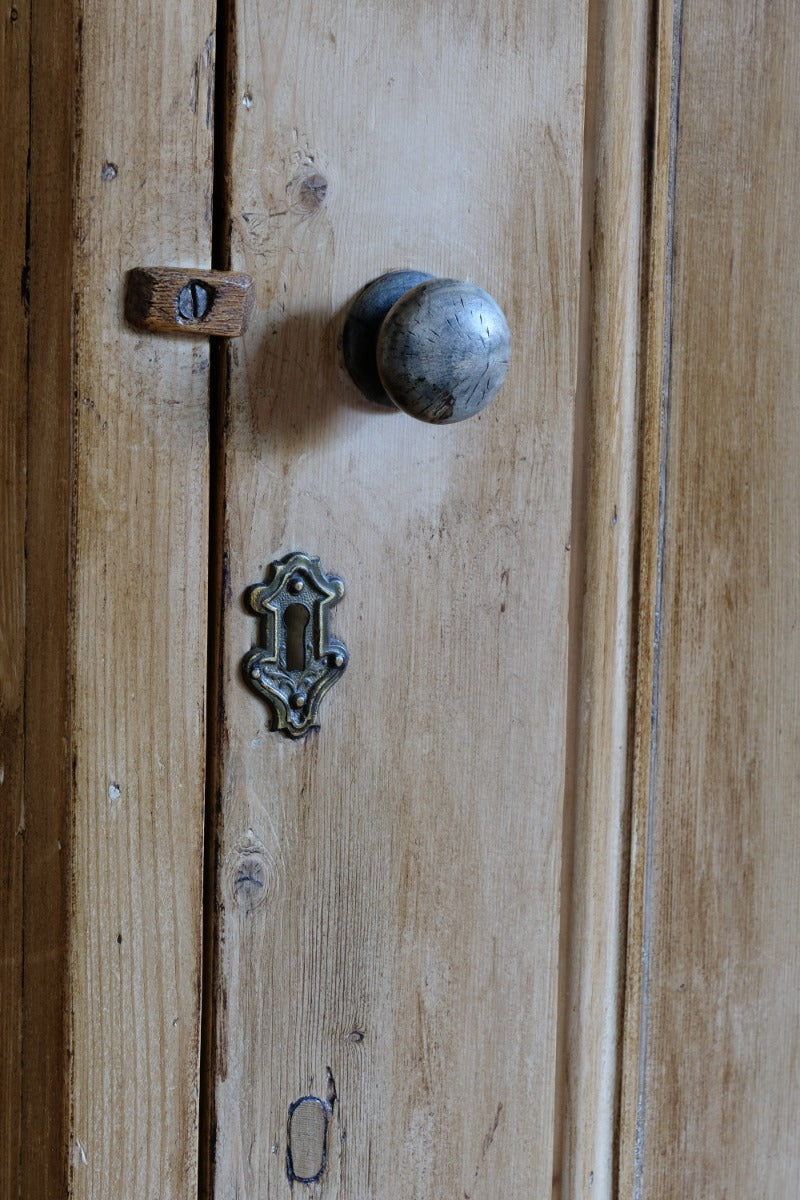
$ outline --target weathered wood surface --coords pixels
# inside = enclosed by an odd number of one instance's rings
[[[254,298],[252,279],[244,273],[205,271],[194,268],[151,267],[135,267],[128,275],[126,286],[125,311],[128,321],[136,327],[150,332],[175,334],[184,333],[197,336],[238,337],[246,330]]]
[[[650,196],[648,128],[651,40],[649,0],[607,0],[590,6],[587,76],[587,112],[584,169],[584,266],[582,279],[580,356],[573,499],[570,706],[561,914],[560,1029],[554,1197],[616,1200],[620,1085],[630,823],[631,708],[639,592],[639,461],[645,381],[641,343],[649,316],[641,301]]]
[[[792,922],[800,888],[797,768],[798,391],[796,193],[799,19],[788,1],[756,8],[714,0],[683,8],[608,0],[590,13],[586,178],[583,165],[584,4],[448,6],[255,5],[245,0],[230,42],[232,131],[227,157],[234,265],[254,275],[262,308],[242,345],[232,347],[219,483],[223,609],[214,827],[217,881],[205,1186],[258,1199],[287,1191],[287,1120],[293,1103],[293,1169],[302,1178],[328,1157],[317,1195],[494,1197],[506,1193],[645,1198],[795,1194],[800,960]],[[210,264],[212,6],[57,4],[9,9],[2,30],[4,257],[13,286],[0,295],[5,344],[0,401],[0,876],[7,916],[0,932],[0,1194],[39,1199],[196,1195],[205,651],[208,347],[134,332],[123,321],[124,274],[142,263]],[[366,280],[399,265],[475,280],[501,300],[516,340],[513,371],[493,408],[462,427],[437,430],[367,408],[336,361],[343,309]],[[322,706],[322,733],[296,746],[268,732],[266,711],[239,674],[257,627],[240,600],[275,557],[295,547],[319,554],[349,585],[333,624],[353,655],[345,678]],[[624,1058],[618,1050],[628,820],[632,831]],[[635,708],[630,708],[630,649],[639,641]]]
[[[328,1196],[494,1197],[518,1190],[540,1197],[551,1190],[564,762],[574,396],[576,383],[584,75],[584,4],[351,6],[284,3],[270,7],[245,2],[237,11],[230,176],[234,266],[255,276],[261,308],[243,341],[232,348],[222,487],[225,581],[217,808],[218,916],[212,1143],[214,1196],[272,1197],[286,1193],[288,1107],[307,1094],[331,1105],[326,1173],[311,1193]],[[471,422],[437,429],[368,408],[336,360],[344,307],[365,282],[390,268],[412,267],[476,281],[501,302],[516,340],[510,375],[493,406]],[[274,558],[294,548],[318,554],[348,585],[333,624],[352,654],[344,679],[323,703],[321,732],[298,745],[268,731],[267,709],[241,678],[240,664],[257,632],[241,598]]]
[[[653,688],[643,700],[640,744],[637,802],[632,937],[629,1029],[622,1195],[635,1198],[793,1196],[797,1193],[800,1078],[800,948],[796,923],[800,896],[800,809],[798,805],[800,641],[798,637],[800,408],[800,343],[797,333],[799,163],[795,140],[800,110],[800,10],[789,1],[767,5],[709,0],[670,11],[676,37],[663,40],[672,80],[673,175],[662,281],[668,312],[662,351],[664,399],[650,458],[660,465],[660,521],[648,524],[658,543],[655,640],[644,648]]]
[[[10,604],[3,606],[3,736],[20,739],[22,528],[26,528],[24,807],[5,793],[20,786],[18,739],[3,765],[4,881],[22,868],[23,894],[11,878],[7,970],[21,988],[3,1020],[4,1048],[22,1019],[21,1102],[3,1110],[10,1134],[4,1146],[3,1195],[52,1200],[55,1196],[184,1199],[196,1194],[206,621],[208,347],[170,339],[149,339],[127,328],[123,316],[124,273],[144,260],[210,265],[211,126],[214,16],[211,3],[167,8],[143,2],[120,5],[43,3],[31,14],[29,320],[27,336],[18,311],[19,249],[4,354],[4,461],[24,446],[3,518],[3,586],[13,579]],[[15,186],[4,219],[25,231],[25,195],[18,178],[29,144],[17,127],[4,171]],[[3,53],[22,55],[31,12],[20,4]],[[27,89],[4,72],[3,87],[17,87],[14,121],[25,125]],[[19,1067],[3,1050],[4,1090],[20,1092]]]
[[[204,704],[207,580],[208,345],[136,334],[123,321],[125,271],[145,261],[210,266],[214,41],[214,5],[167,6],[141,2],[122,5],[88,5],[84,14],[76,195],[76,234],[75,505],[73,596],[74,752],[71,937],[71,1091],[72,1187],[75,1197],[189,1197],[196,1188],[204,765]]]
[[[26,222],[30,24],[26,7],[4,11],[0,31],[0,163],[0,211],[4,212],[2,244],[4,285],[0,291],[0,326],[4,338],[0,388],[0,900],[3,914],[0,922],[0,1193],[3,1197],[16,1195],[20,1148],[23,916],[22,882],[24,761],[25,594],[26,378],[27,322]]]

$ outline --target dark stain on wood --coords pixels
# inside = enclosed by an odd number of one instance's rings
[[[327,1163],[327,1147],[328,1129],[336,1096],[335,1087],[329,1070],[329,1094],[333,1095],[333,1100],[324,1100],[315,1096],[303,1096],[290,1106],[287,1125],[287,1151],[286,1156],[287,1176],[291,1186],[296,1182],[307,1184],[318,1182],[324,1173]]]

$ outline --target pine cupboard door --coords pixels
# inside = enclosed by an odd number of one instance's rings
[[[797,151],[800,12],[791,0],[590,0],[230,2],[221,5],[42,0],[10,6],[0,26],[4,348],[0,405],[0,1195],[28,1200],[260,1200],[281,1197],[490,1200],[500,1196],[648,1200],[796,1197],[798,1079],[798,524]],[[509,376],[493,405],[463,424],[435,427],[369,404],[342,365],[344,313],[364,283],[395,267],[476,282],[505,309],[513,339]],[[247,597],[291,551],[305,551],[345,582],[330,624],[350,658],[306,739],[286,738],[242,667],[263,631]],[[141,333],[124,318],[126,272],[150,265],[246,270],[258,297],[247,335],[230,343]]]
[[[634,788],[628,987],[621,1115],[621,1194],[626,1197],[790,1198],[797,1195],[800,1154],[797,1115],[800,1098],[800,807],[800,631],[797,618],[800,571],[800,406],[800,340],[798,336],[800,173],[796,134],[800,115],[800,10],[795,3],[687,2],[664,5],[659,14],[655,194],[663,196],[652,223],[650,341],[643,517],[642,626]]]
[[[0,1195],[28,1200],[185,1199],[197,1191],[198,1147],[208,530],[208,342],[143,336],[123,320],[126,271],[144,264],[210,266],[215,13],[212,4],[44,3],[11,5],[2,13],[4,353],[0,399],[0,572],[0,803],[2,807],[2,951],[0,955]]]
[[[211,844],[215,864],[207,1183],[211,1197],[288,1196],[290,1183],[328,1197],[485,1197],[551,1194],[554,1157],[562,829],[564,817],[574,421],[578,346],[586,9],[582,0],[519,4],[246,3],[228,31],[226,183],[231,265],[256,279],[258,311],[245,337],[229,350],[218,430],[217,550],[221,589]],[[339,344],[345,307],[366,282],[395,267],[480,283],[503,305],[514,340],[509,378],[494,405],[463,424],[436,427],[378,409],[362,398],[343,369]],[[304,550],[346,581],[331,623],[351,656],[343,677],[322,703],[320,731],[296,741],[271,730],[269,709],[243,678],[242,663],[259,629],[244,599],[275,559]]]
[[[581,571],[591,521],[581,522],[588,376],[584,143],[589,25],[586,2],[366,4],[174,5],[16,4],[2,24],[5,245],[15,287],[0,294],[8,348],[2,382],[2,577],[0,705],[3,897],[0,1048],[3,1129],[0,1194],[33,1200],[284,1196],[294,1187],[325,1196],[571,1195],[571,1176],[611,1181],[617,937],[572,954],[595,915],[573,904]],[[343,310],[366,281],[397,266],[475,281],[498,298],[513,330],[512,366],[500,398],[464,425],[435,428],[369,406],[341,367]],[[322,729],[299,742],[283,738],[241,672],[258,627],[243,598],[278,557],[305,550],[347,583],[332,624],[351,656],[344,678],[322,704]],[[255,280],[258,308],[246,337],[226,350],[200,339],[143,334],[124,319],[125,277],[133,267],[244,268]],[[625,559],[596,580],[592,611],[611,614],[585,641],[612,680],[607,645],[626,647]],[[597,854],[575,871],[613,928],[620,880],[611,822],[596,821]],[[634,493],[602,468],[594,484],[615,508],[626,523]],[[595,756],[617,804],[620,756]],[[597,1039],[573,1013],[596,1011],[598,988],[605,1014]],[[621,188],[636,186],[637,174],[616,163]],[[591,708],[601,743],[605,706]],[[638,111],[635,85],[619,115]]]
[[[280,1194],[302,1175],[318,1193],[474,1194],[612,1187],[624,853],[627,680],[635,500],[634,391],[646,20],[640,11],[558,4],[478,6],[283,5],[271,9],[44,2],[10,7],[2,26],[4,246],[14,286],[0,291],[3,316],[0,673],[3,922],[1,971],[2,1194],[37,1198]],[[436,430],[369,408],[342,371],[338,344],[344,307],[368,278],[399,265],[475,280],[497,296],[512,323],[514,359],[501,401],[466,426]],[[305,548],[348,582],[334,625],[352,654],[345,678],[324,704],[322,732],[299,744],[272,734],[264,704],[246,689],[240,665],[256,634],[242,597],[275,557]],[[125,276],[135,266],[250,269],[261,307],[246,340],[223,354],[201,340],[141,334],[124,319]],[[606,181],[593,218],[593,176]]]
[[[798,1165],[798,771],[797,218],[798,14],[794,3],[608,2],[587,5],[345,5],[239,6],[229,31],[225,169],[230,261],[258,279],[260,318],[229,359],[217,432],[216,571],[223,578],[209,836],[215,864],[204,1178],[213,1195],[278,1196],[291,1182],[321,1196],[617,1196],[629,1198],[795,1196]],[[465,425],[435,430],[368,410],[342,371],[338,350],[344,308],[365,281],[394,266],[475,279],[501,300],[515,337],[511,373],[495,405]],[[279,738],[240,676],[255,624],[241,599],[276,557],[298,547],[318,555],[348,583],[334,620],[352,655],[344,678],[324,702],[321,732],[302,744]]]

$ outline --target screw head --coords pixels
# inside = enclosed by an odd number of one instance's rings
[[[303,590],[304,584],[303,577],[296,573],[295,575],[291,576],[288,582],[288,589],[295,594],[299,594]]]
[[[303,692],[296,692],[291,696],[290,701],[291,707],[297,710],[304,708],[307,702],[307,695]]]
[[[181,318],[188,321],[196,321],[201,320],[207,315],[211,305],[212,297],[211,289],[204,283],[198,280],[192,280],[180,290],[177,303],[178,311]]]

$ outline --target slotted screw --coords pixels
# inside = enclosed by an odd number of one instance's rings
[[[212,296],[210,290],[205,284],[197,280],[192,280],[183,287],[178,296],[178,312],[183,319],[189,321],[197,321],[202,320],[209,310]]]

